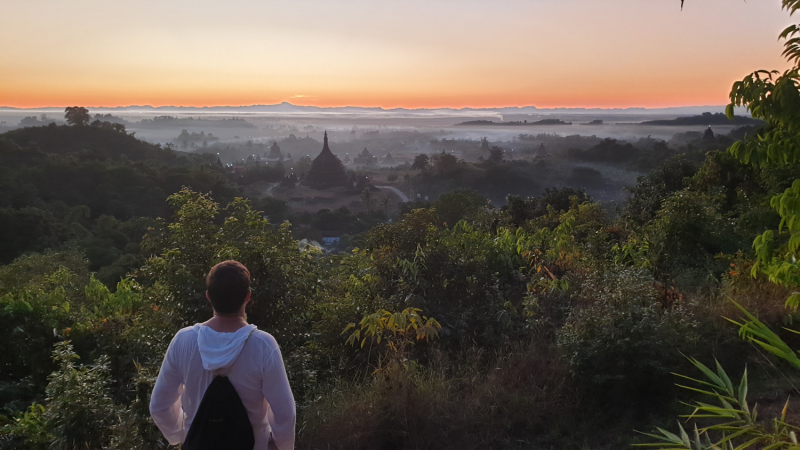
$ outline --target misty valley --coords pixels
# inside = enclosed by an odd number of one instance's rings
[[[676,117],[652,121],[650,115],[629,115],[586,113],[566,117],[589,127],[569,126],[559,119],[542,119],[519,131],[524,121],[498,122],[452,118],[450,127],[442,122],[447,117],[375,117],[366,113],[342,119],[322,112],[302,118],[238,113],[141,117],[144,112],[93,113],[86,129],[67,129],[62,119],[50,119],[47,112],[17,119],[20,113],[4,111],[5,122],[19,121],[4,136],[14,148],[35,150],[43,158],[6,163],[12,169],[3,202],[8,229],[28,233],[29,225],[19,226],[20,211],[29,207],[28,215],[42,214],[57,223],[67,209],[86,206],[89,224],[101,217],[124,222],[171,216],[166,197],[185,186],[209,194],[223,203],[242,194],[274,225],[289,220],[294,238],[309,240],[327,252],[349,251],[373,227],[414,209],[432,207],[442,195],[456,190],[471,199],[472,207],[491,210],[507,208],[507,197],[540,197],[547,191],[582,192],[616,216],[640,177],[671,160],[699,167],[709,151],[721,151],[748,133],[752,134],[760,122],[737,117],[738,126],[718,112]],[[330,149],[347,171],[348,182],[322,189],[308,187],[302,182],[322,147],[322,133],[330,137]],[[50,236],[4,234],[2,258],[6,263],[28,251],[77,242],[68,227],[59,232],[53,224]],[[90,269],[103,272],[128,254],[119,246],[94,250]],[[81,169],[70,173],[45,155],[71,160],[79,154],[81,164],[92,164],[98,172],[91,181]],[[170,175],[156,182],[157,174],[125,162],[169,163],[170,170],[184,170],[187,178]],[[101,123],[120,125],[131,137],[103,135]],[[207,163],[209,180],[198,183],[188,174]],[[132,184],[115,172],[144,177]],[[130,236],[135,246],[143,233],[142,229]],[[104,279],[111,287],[119,280]],[[363,199],[365,188],[374,193]]]

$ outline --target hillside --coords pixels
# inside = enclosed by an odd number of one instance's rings
[[[139,251],[138,243],[152,221],[158,217],[170,217],[171,211],[166,197],[186,186],[229,201],[240,193],[238,188],[212,155],[186,154],[161,148],[141,141],[130,135],[97,127],[46,126],[17,129],[0,135],[0,230],[0,263],[8,262],[24,253],[66,246],[77,247],[86,252],[92,271],[127,261],[111,273],[101,274],[104,281],[111,281],[125,273]]]
[[[765,122],[748,117],[737,116],[732,120],[728,119],[724,113],[713,113],[706,112],[701,115],[685,117],[681,117],[669,120],[657,120],[641,122],[642,125],[676,126],[699,125],[703,126],[720,125],[760,125]]]
[[[7,139],[22,147],[33,147],[45,153],[63,155],[86,151],[96,154],[98,158],[107,157],[118,157],[122,155],[132,161],[155,160],[168,163],[176,163],[183,154],[165,149],[155,145],[136,139],[134,135],[122,133],[110,129],[90,126],[83,127],[57,126],[49,126],[20,128],[3,133],[0,137]]]

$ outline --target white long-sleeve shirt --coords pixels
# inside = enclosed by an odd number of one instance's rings
[[[205,392],[218,372],[225,372],[245,406],[255,434],[255,450],[267,450],[270,431],[278,450],[290,450],[294,448],[296,411],[295,404],[277,342],[269,333],[256,330],[255,325],[249,325],[231,333],[220,333],[200,324],[180,330],[175,336],[167,351],[151,397],[150,410],[152,418],[169,443],[173,445],[184,441]]]

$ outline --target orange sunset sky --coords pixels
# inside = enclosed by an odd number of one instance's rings
[[[27,107],[62,106],[184,105],[189,106],[269,104],[283,102],[317,106],[448,107],[536,106],[541,107],[655,107],[726,104],[731,83],[756,69],[785,69],[788,65],[780,56],[779,31],[793,21],[776,0],[688,0],[682,13],[679,0],[331,0],[321,1],[225,0],[2,0],[0,19],[0,106]]]

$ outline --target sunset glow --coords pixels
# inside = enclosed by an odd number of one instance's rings
[[[27,107],[62,106],[182,105],[191,106],[272,104],[287,101],[298,105],[408,107],[489,107],[533,105],[539,107],[660,107],[690,105],[717,105],[726,103],[731,84],[756,68],[783,69],[788,65],[780,58],[779,31],[792,21],[776,1],[688,0],[682,13],[678,1],[515,0],[489,1],[464,0],[392,1],[343,0],[334,2],[233,0],[228,2],[190,1],[5,0],[0,27],[0,106]]]

